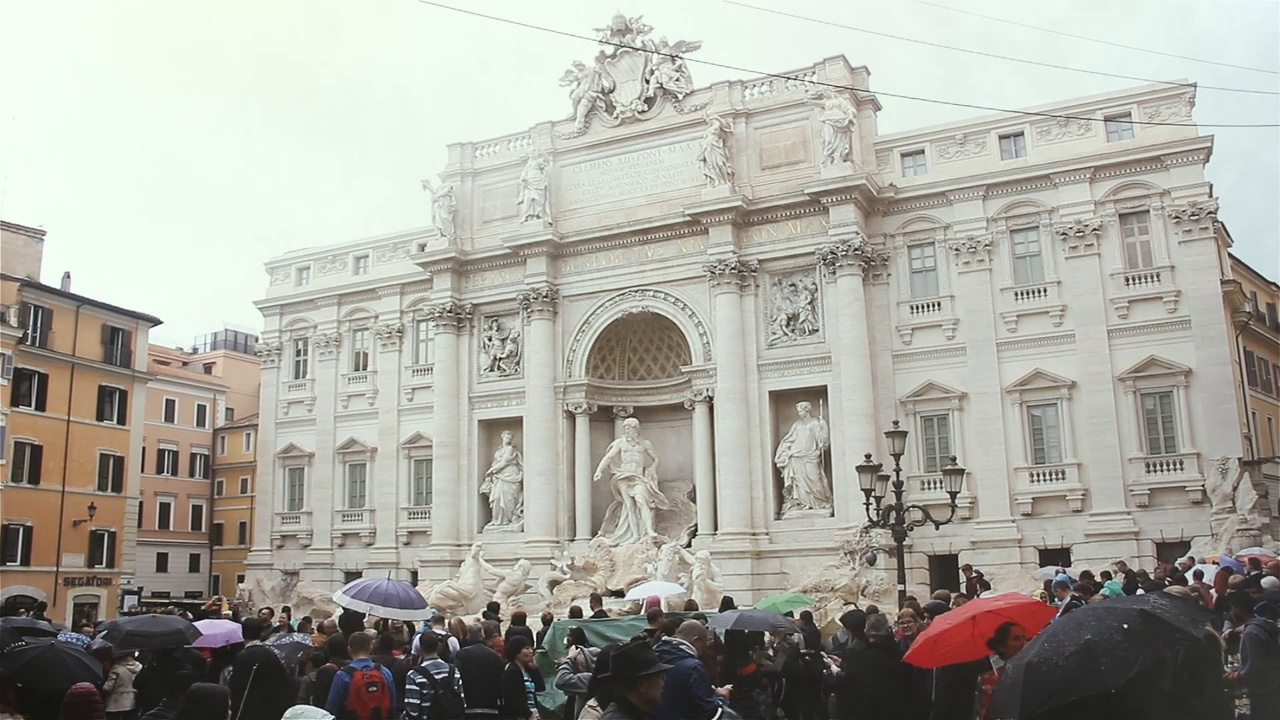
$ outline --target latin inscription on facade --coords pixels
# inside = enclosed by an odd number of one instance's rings
[[[826,235],[829,225],[826,215],[813,215],[795,219],[751,226],[745,229],[746,237],[749,242],[760,243],[766,243],[770,241],[809,236]]]
[[[687,255],[704,253],[706,248],[706,236],[692,236],[663,241],[562,258],[559,265],[561,273],[574,273],[597,269],[636,264]]]
[[[690,141],[563,166],[560,172],[558,207],[567,210],[632,198],[673,190],[698,186],[704,181],[697,160],[697,141]]]

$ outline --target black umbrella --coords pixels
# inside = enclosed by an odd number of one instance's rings
[[[203,633],[190,622],[176,615],[156,614],[122,617],[105,623],[98,638],[110,643],[114,647],[124,649],[158,649],[184,647],[193,643]]]
[[[29,617],[2,617],[0,621],[0,648],[4,648],[30,637],[55,637],[59,631],[48,622]]]
[[[799,628],[793,620],[775,612],[756,609],[729,610],[712,616],[707,620],[710,627],[719,630],[763,631],[768,632],[781,631],[791,633],[798,632]]]
[[[263,644],[271,648],[287,664],[297,665],[300,658],[304,653],[316,649],[310,636],[302,633],[287,633],[274,635],[269,638]]]
[[[44,638],[28,638],[24,644],[7,649],[0,656],[0,665],[14,681],[26,688],[37,690],[64,690],[79,682],[101,683],[103,679],[103,665],[80,646]]]
[[[993,697],[987,717],[1008,718],[1026,718],[1085,696],[1116,690],[1145,670],[1210,636],[1207,624],[1211,617],[1195,603],[1160,592],[1137,596],[1126,596],[1089,604],[1057,619],[1034,638],[1006,665]]]

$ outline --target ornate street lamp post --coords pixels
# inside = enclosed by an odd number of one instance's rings
[[[957,496],[962,490],[966,469],[958,465],[955,456],[949,457],[949,464],[942,469],[943,487],[949,498],[949,516],[940,520],[934,518],[926,507],[916,504],[904,504],[904,485],[900,461],[905,451],[908,431],[899,427],[899,421],[894,420],[891,429],[884,433],[894,462],[892,481],[890,474],[884,471],[881,463],[874,462],[870,452],[866,453],[863,462],[856,467],[861,489],[865,495],[864,507],[870,527],[890,530],[896,547],[898,603],[900,609],[906,602],[905,542],[910,531],[930,523],[937,529],[954,521],[957,506]],[[891,502],[885,503],[891,483],[893,496]]]

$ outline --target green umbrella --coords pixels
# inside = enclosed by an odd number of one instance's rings
[[[812,606],[815,602],[811,597],[800,593],[784,593],[761,599],[753,606],[757,609],[766,610],[782,614]]]

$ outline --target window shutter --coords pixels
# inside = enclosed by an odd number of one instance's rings
[[[106,386],[99,385],[97,392],[97,410],[96,419],[98,422],[109,421],[113,419],[107,414],[107,397],[109,390]]]
[[[195,478],[199,477],[197,473],[196,458],[196,453],[193,452],[189,454],[189,468],[188,477]]]
[[[101,327],[101,343],[105,346],[109,346],[111,336],[112,326],[108,324],[103,324]]]
[[[116,533],[113,531],[106,531],[105,534],[105,560],[104,567],[111,568],[115,568],[116,540]]]
[[[5,559],[7,556],[7,550],[10,544],[13,540],[11,536],[16,526],[7,523],[0,527],[0,565],[5,564]]]
[[[140,464],[139,466],[140,472],[145,473],[146,461],[146,449],[145,445],[140,448]]]
[[[42,464],[43,454],[43,446],[34,444],[28,446],[28,484],[35,486],[39,486],[41,479]]]
[[[31,566],[31,555],[33,543],[33,534],[34,528],[31,526],[19,526],[19,532],[25,539],[21,547],[21,554],[19,558],[19,564],[22,566]]]
[[[44,412],[46,408],[49,377],[42,373],[32,373],[32,389],[34,409],[39,412]]]
[[[97,480],[97,490],[100,492],[106,492],[110,490],[111,486],[111,474],[112,464],[110,455],[100,453],[98,457]]]
[[[117,393],[118,402],[116,408],[116,416],[115,420],[116,424],[123,426],[128,425],[128,398],[129,394],[127,390],[119,389]]]
[[[164,449],[158,449],[157,452],[155,466],[155,474],[159,475],[163,473],[163,463],[165,455]]]
[[[23,335],[20,341],[22,344],[33,345],[31,332],[31,318],[32,308],[30,303],[22,302],[20,305],[20,315],[23,325]]]
[[[53,327],[54,317],[54,309],[51,307],[42,307],[43,321],[41,325],[38,345],[43,348],[48,348],[48,343],[49,333]]]
[[[102,556],[103,540],[103,531],[99,531],[95,530],[90,533],[89,552],[89,560],[88,567],[93,568],[100,567],[99,560]]]
[[[111,492],[119,494],[124,492],[125,457],[117,455],[116,456],[111,456],[112,471]]]
[[[10,379],[13,377],[14,363],[14,356],[10,353],[5,353],[3,356],[3,363],[2,372],[0,372],[0,377],[6,379]]]

